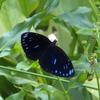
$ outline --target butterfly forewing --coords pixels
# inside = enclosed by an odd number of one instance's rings
[[[63,50],[56,46],[50,46],[44,53],[39,60],[39,62],[41,66],[45,71],[53,74],[57,76],[64,77],[69,77],[73,76],[75,72],[72,64],[69,58],[64,52]]]
[[[49,39],[42,35],[36,33],[30,32],[25,32],[27,33],[23,33],[21,36],[21,42],[24,52],[25,52],[27,57],[33,60],[36,60],[40,58],[43,53],[50,44],[51,43]]]

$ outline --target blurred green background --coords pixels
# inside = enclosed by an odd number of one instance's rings
[[[0,100],[100,100],[100,85],[99,81],[100,73],[100,17],[100,0],[72,0],[74,1],[68,0],[0,0]],[[43,71],[37,61],[35,62],[28,59],[25,55],[23,51],[21,46],[20,39],[21,34],[26,31],[30,31],[37,32],[46,36],[53,33],[55,34],[58,40],[58,44],[66,53],[71,59],[75,69],[76,74],[73,78],[69,79],[63,78],[59,78],[55,76],[49,74]]]

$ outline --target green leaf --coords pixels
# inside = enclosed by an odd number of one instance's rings
[[[12,49],[9,48],[7,48],[3,50],[0,54],[0,58],[3,57],[10,55],[10,50]]]
[[[18,89],[14,87],[12,83],[7,80],[4,76],[0,75],[0,93],[2,96],[4,98],[8,96],[13,92],[11,91],[16,92],[18,91]]]
[[[96,65],[95,63],[95,68],[96,72],[98,75],[99,78],[100,76],[100,62],[98,61]]]
[[[49,99],[54,100],[52,99],[57,100],[59,100],[57,99],[62,100],[66,100],[66,97],[62,91],[58,90],[51,86],[47,85],[42,85],[40,86],[33,91],[33,94],[37,97],[35,98],[40,98],[42,100],[47,100]]]
[[[87,14],[91,12],[92,10],[93,9],[83,6],[85,7],[80,7],[77,9],[76,10],[74,13],[79,14]]]
[[[3,4],[6,0],[0,0],[0,10]]]
[[[82,84],[86,81],[88,77],[87,78],[87,73],[86,72],[82,72],[82,74],[81,72],[77,78],[77,82],[81,83]]]
[[[5,66],[13,66],[11,67],[16,66],[16,62],[13,58],[13,60],[9,58],[5,57],[1,57],[3,58],[0,58],[0,65]]]
[[[3,66],[0,66],[0,75],[1,75],[7,78],[11,83],[16,84],[21,84],[19,85],[24,84],[30,84],[35,87],[39,84],[34,80],[36,80],[36,76],[28,75],[26,71],[26,73],[13,69],[12,71],[8,66],[8,68]]]
[[[54,11],[54,10],[58,5],[60,0],[47,0],[44,6],[44,9],[48,11],[46,12],[50,12],[49,13],[53,11]]]
[[[70,100],[91,100],[92,97],[92,100],[96,100],[96,99],[93,99],[93,97],[92,94],[85,87],[81,87],[82,86],[78,87],[78,88],[72,89],[70,90],[69,95],[70,96]],[[76,92],[77,91],[77,92]],[[97,100],[98,100],[98,99]]]
[[[2,0],[3,2],[2,6],[0,10],[0,25],[3,33],[6,32],[11,31],[12,28],[17,24],[22,21],[24,20],[22,19],[26,19],[24,17],[18,9],[17,2],[16,3],[17,0],[10,1],[6,0]]]
[[[90,64],[87,60],[87,59],[86,55],[82,55],[79,60],[75,61],[73,61],[74,66],[77,73],[80,72],[91,72],[91,69]]]
[[[27,84],[31,85],[35,87],[39,85],[38,84],[36,81],[29,80],[31,79],[24,78],[17,76],[19,77],[15,76],[12,78],[13,77],[8,77],[9,81],[14,84],[20,85],[24,85]]]
[[[18,63],[16,67],[17,70],[25,70],[26,71],[30,69],[31,67],[31,65],[26,62],[22,61],[23,62]]]
[[[87,35],[85,36],[89,35],[87,36],[93,36],[94,34],[93,30],[94,31],[95,30],[88,28],[83,28],[79,29],[76,33],[79,35]]]
[[[65,13],[60,15],[60,16],[57,17],[58,19],[63,21],[67,24],[68,24],[73,27],[80,28],[94,28],[94,24],[89,21],[86,10],[89,8],[84,7],[83,8],[79,8],[72,11],[66,13],[65,11]],[[90,11],[89,9],[88,11]],[[81,10],[82,10],[82,11],[81,12]]]
[[[23,14],[27,17],[34,11],[36,10],[36,9],[39,5],[39,0],[17,0],[17,1],[19,5],[19,7]]]
[[[25,93],[22,91],[19,92],[14,94],[13,94],[6,98],[5,100],[24,100]]]

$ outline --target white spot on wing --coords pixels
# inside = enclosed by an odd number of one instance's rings
[[[71,73],[74,73],[74,70],[72,68]]]
[[[64,76],[65,76],[64,72],[63,75]]]
[[[55,65],[57,61],[55,57],[54,61],[54,65]]]
[[[68,66],[66,63],[66,68],[67,70]]]
[[[33,41],[34,39],[35,38],[29,37],[29,42]]]
[[[25,48],[28,49],[28,47]]]
[[[63,67],[64,71],[66,68],[64,65]]]
[[[39,46],[40,45],[36,45],[35,47],[34,45],[34,48],[38,48]]]
[[[68,77],[68,73],[66,73],[67,78]]]
[[[22,37],[24,38],[28,37],[28,34],[26,34]]]
[[[56,73],[59,71],[55,70],[55,74]]]
[[[72,74],[72,70],[69,70],[69,75],[71,75]]]
[[[58,73],[61,74],[61,71]]]

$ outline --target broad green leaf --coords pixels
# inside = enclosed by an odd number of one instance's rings
[[[60,0],[46,0],[46,2],[44,6],[44,9],[48,10],[47,11],[47,12],[51,12],[55,10],[54,9],[58,6]]]
[[[67,24],[68,24],[73,27],[80,28],[84,28],[82,27],[87,28],[94,28],[94,24],[89,21],[87,14],[87,12],[85,12],[86,10],[86,7],[82,8],[81,9],[85,10],[83,13],[81,11],[79,7],[78,9],[68,12],[64,12],[66,13],[62,14],[59,16],[57,18],[63,21]],[[88,9],[88,8],[87,7],[87,9]]]
[[[80,59],[76,61],[73,61],[74,66],[76,71],[79,72],[91,72],[91,69],[90,64],[87,60],[86,56],[84,55],[82,55]]]
[[[61,1],[60,2],[60,3],[57,8],[55,12],[56,15],[61,14],[63,12],[70,11],[77,8],[78,7],[82,6],[86,6],[90,7],[90,6],[87,0],[82,1],[80,0],[75,0],[72,2],[69,0],[63,0]]]
[[[87,81],[85,82],[85,86],[87,86],[87,87],[88,90],[92,95],[93,96],[93,100],[99,100],[99,96],[98,98],[99,94],[98,96],[98,90],[96,78],[95,78],[91,81]],[[92,89],[93,86],[95,89]],[[90,88],[88,88],[88,87],[92,87]],[[99,80],[99,82],[100,82],[100,81]]]
[[[0,10],[3,4],[6,0],[0,0]]]
[[[11,59],[7,57],[3,57],[1,58],[0,59],[0,65],[3,66],[12,66],[10,67],[16,66],[16,61],[13,59]]]
[[[37,0],[39,1],[39,5],[37,9],[36,10],[37,13],[42,11],[46,11],[46,13],[50,13],[54,12],[54,11],[59,4],[59,1],[61,0]]]
[[[91,8],[85,7],[80,7],[73,13],[80,14],[87,14],[91,12],[93,10]]]
[[[6,0],[2,0],[6,2],[3,2],[2,6],[0,10],[0,26],[3,26],[1,27],[4,33],[5,32],[11,31],[12,28],[17,24],[25,19],[24,17],[18,9],[17,2],[16,3],[17,0],[10,1]]]
[[[87,35],[85,36],[89,35],[87,36],[93,36],[94,34],[93,30],[94,31],[95,30],[88,28],[83,28],[79,29],[76,33],[79,35]]]
[[[39,5],[39,0],[17,0],[17,1],[19,5],[19,7],[23,14],[27,17],[34,11],[36,10],[36,9]]]
[[[66,100],[66,97],[62,91],[58,90],[51,86],[47,85],[42,85],[38,87],[33,91],[33,93],[36,97],[37,98],[41,98],[41,100],[49,100],[47,99],[55,100],[59,100],[57,99],[62,100]]]
[[[11,78],[13,77],[7,79],[10,79],[10,82],[14,84],[21,85],[23,85],[28,84],[33,86],[36,87],[39,85],[38,83],[29,79],[24,78],[15,76],[16,77]]]
[[[72,40],[72,37],[69,30],[64,27],[60,25],[58,25],[57,29],[58,27],[58,32],[56,36],[57,36],[58,40],[58,45],[65,51],[68,56],[71,56],[69,55],[70,49],[71,49],[70,44]]]
[[[3,57],[10,55],[10,50],[12,49],[9,48],[7,48],[0,53],[0,58]]]
[[[93,100],[93,98],[92,94],[88,91],[87,90],[86,88],[80,86],[79,88],[74,89],[70,90],[69,95],[70,95],[70,99],[73,100],[91,100],[92,97],[92,100]],[[77,91],[77,92],[76,93],[76,91]],[[94,98],[94,100],[95,100],[95,99]]]
[[[6,98],[5,100],[24,100],[25,93],[23,92],[25,91],[20,91],[20,92],[13,94]]]
[[[14,87],[12,83],[7,80],[4,76],[0,75],[0,95],[1,93],[3,98],[4,98],[10,95],[12,92],[13,90],[13,92],[17,92],[19,90],[15,87]]]
[[[82,72],[82,74],[81,72],[77,78],[77,82],[81,83],[81,84],[85,83],[85,82],[87,79],[87,73],[86,72]]]
[[[16,69],[19,70],[25,70],[25,71],[29,70],[32,66],[29,64],[25,62],[21,62],[17,64]]]

